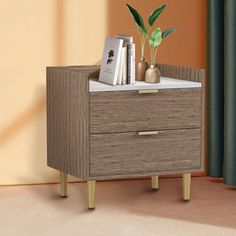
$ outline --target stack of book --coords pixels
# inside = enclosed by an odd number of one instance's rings
[[[135,45],[133,41],[133,37],[125,35],[118,35],[115,37],[107,37],[105,41],[102,63],[99,77],[99,81],[113,85],[118,85],[135,84]]]

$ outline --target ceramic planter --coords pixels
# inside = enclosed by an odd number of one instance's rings
[[[145,79],[145,73],[148,67],[148,65],[147,61],[144,60],[146,59],[144,59],[140,60],[137,64],[136,75],[136,80],[139,81],[144,81]]]

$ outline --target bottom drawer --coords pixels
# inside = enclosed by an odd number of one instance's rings
[[[198,169],[201,165],[201,160],[200,141],[201,133],[200,129],[188,129],[184,130],[175,130],[161,131],[154,135],[148,135],[142,136],[137,132],[124,133],[102,134],[90,135],[90,177],[101,176],[125,176],[137,174],[148,175],[148,173],[165,172],[169,172],[174,171],[178,172],[190,169]]]

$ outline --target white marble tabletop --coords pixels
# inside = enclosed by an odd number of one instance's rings
[[[136,81],[136,83],[132,85],[111,85],[100,82],[99,81],[94,79],[90,79],[89,84],[89,91],[92,92],[114,91],[127,91],[132,90],[153,89],[166,89],[187,88],[193,88],[202,87],[201,83],[183,80],[173,79],[174,78],[161,77],[160,82],[161,83],[152,83],[154,84],[144,82],[142,81]]]

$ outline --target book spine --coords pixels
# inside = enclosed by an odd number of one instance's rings
[[[125,51],[125,47],[122,47],[122,50],[121,57],[119,70],[118,83],[116,84],[121,85],[122,85],[123,70],[124,66],[124,60],[125,54],[124,56]]]
[[[135,82],[135,63],[136,65],[135,60],[135,45],[133,42],[131,45],[131,73],[130,80],[130,84],[134,84]]]
[[[123,67],[122,82],[123,85],[127,84],[127,47],[122,48],[124,49],[124,56]]]
[[[121,61],[122,53],[123,40],[120,40],[119,45],[119,46],[117,54],[117,59],[116,63],[115,72],[113,83],[113,85],[116,85],[118,82],[118,78],[120,69],[120,65]]]
[[[120,60],[118,64],[118,72],[116,85],[120,85],[121,70],[122,68],[122,51],[121,54]]]
[[[131,45],[129,42],[127,45],[127,84],[130,84],[131,80]]]

